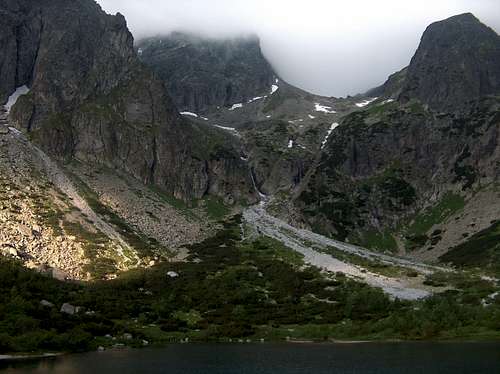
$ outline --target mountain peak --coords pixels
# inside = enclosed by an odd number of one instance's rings
[[[492,34],[496,35],[495,31],[490,28],[484,24],[476,17],[471,13],[465,13],[456,15],[440,21],[435,22],[428,26],[423,36],[424,37],[436,32],[441,34],[444,32],[450,33],[454,31],[456,32],[458,31],[467,32],[467,36],[472,37],[476,35],[472,33],[475,32],[482,34]]]
[[[400,98],[405,101],[415,98],[436,109],[443,110],[456,110],[471,102],[475,102],[485,95],[498,94],[500,90],[500,37],[490,28],[483,24],[471,13],[465,13],[431,24],[426,30],[423,35],[418,49],[409,66],[406,82]]]
[[[446,22],[473,22],[480,23],[480,22],[472,13],[468,12],[460,14],[453,16],[452,16],[442,21],[439,21],[435,23]]]
[[[271,66],[262,54],[259,38],[254,34],[223,38],[217,38],[183,32],[175,32],[165,36],[145,39],[137,43],[141,60],[158,74],[164,81],[168,90],[179,110],[197,113],[204,113],[208,110],[220,106],[230,107],[235,104],[242,103],[269,92],[275,78],[275,74]]]

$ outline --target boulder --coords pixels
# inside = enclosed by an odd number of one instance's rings
[[[20,234],[26,237],[31,238],[33,235],[31,228],[23,224],[19,224],[18,226],[18,230]]]
[[[60,281],[64,281],[68,279],[68,274],[67,274],[61,270],[56,268],[53,268],[51,271],[52,278],[56,279]]]
[[[49,308],[53,308],[55,305],[52,303],[46,300],[41,300],[40,303],[41,306]]]
[[[68,303],[64,303],[61,308],[60,311],[62,313],[70,315],[74,315],[77,311],[76,312],[76,307]]]
[[[9,245],[5,245],[2,249],[2,253],[7,256],[18,257],[18,253],[17,249],[12,246],[13,245],[7,244]]]

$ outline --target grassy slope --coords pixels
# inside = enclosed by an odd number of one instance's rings
[[[419,212],[406,222],[394,229],[386,229],[383,231],[378,231],[374,229],[362,231],[355,235],[351,235],[350,240],[364,247],[375,250],[382,251],[389,251],[393,252],[397,251],[397,243],[394,236],[403,236],[405,239],[404,244],[407,250],[412,250],[423,246],[435,237],[439,236],[439,233],[431,233],[432,226],[445,222],[446,219],[463,209],[465,205],[465,201],[463,197],[455,193],[448,192],[434,205]]]
[[[466,267],[475,267],[480,268],[484,271],[489,271],[496,274],[500,274],[500,221],[496,221],[489,227],[472,236],[465,242],[453,248],[440,258],[443,262],[450,262],[457,266]]]

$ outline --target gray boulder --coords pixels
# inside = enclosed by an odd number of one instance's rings
[[[41,300],[40,303],[41,306],[49,308],[53,308],[55,305],[52,303],[46,300]]]
[[[56,268],[52,268],[51,271],[52,278],[56,279],[60,281],[64,281],[68,279],[68,274],[67,274],[61,270]]]
[[[72,315],[76,314],[77,312],[76,307],[68,303],[64,303],[61,307],[60,312],[65,314]]]

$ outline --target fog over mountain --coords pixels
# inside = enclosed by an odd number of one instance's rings
[[[265,55],[284,79],[304,89],[323,95],[342,96],[362,92],[383,82],[389,74],[405,66],[415,51],[422,33],[428,24],[455,14],[471,12],[498,32],[500,28],[500,2],[496,0],[479,0],[405,1],[390,0],[349,2],[332,0],[290,1],[282,0],[256,0],[252,1],[230,0],[187,0],[183,1],[163,0],[97,0],[108,13],[120,12],[125,15],[136,38],[168,33],[174,30],[189,31],[215,37],[225,37],[254,32],[260,36]]]

